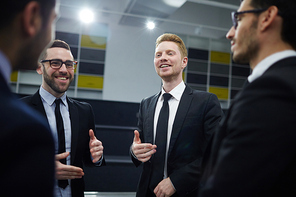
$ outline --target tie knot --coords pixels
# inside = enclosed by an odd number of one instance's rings
[[[165,93],[163,94],[164,102],[167,102],[172,96],[172,95],[168,93]]]
[[[60,100],[62,99],[56,99],[55,102],[56,106],[59,106],[62,101]]]

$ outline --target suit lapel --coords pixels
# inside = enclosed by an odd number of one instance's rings
[[[193,100],[192,93],[192,89],[188,86],[186,86],[186,87],[180,101],[176,114],[173,126],[172,131],[169,148],[168,154],[168,158],[169,156],[178,136],[180,132],[188,111],[191,104],[192,98]]]
[[[153,130],[154,126],[154,115],[157,102],[160,95],[160,93],[156,95],[152,98],[152,99],[149,106],[148,107],[147,126],[147,131],[149,132],[145,132],[146,136],[145,137],[147,143],[149,143],[153,144],[154,134]]]
[[[31,102],[34,109],[38,111],[47,118],[47,116],[42,102],[41,97],[39,93],[39,88],[38,90],[32,97]]]
[[[79,113],[77,107],[74,105],[73,100],[67,97],[68,107],[69,105],[69,110],[71,125],[71,165],[74,162],[77,149],[77,147],[76,145],[78,140],[79,126]]]

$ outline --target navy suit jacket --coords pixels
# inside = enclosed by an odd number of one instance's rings
[[[0,164],[1,171],[0,176],[0,196],[32,196],[36,197],[40,196],[53,197],[53,191],[55,172],[55,158],[54,141],[47,122],[44,117],[38,116],[38,112],[33,110],[21,101],[14,95],[10,91],[8,86],[1,73],[0,74],[0,107],[1,111],[0,116],[0,148],[1,152],[0,156],[2,160]]]
[[[187,84],[180,101],[175,118],[172,130],[171,138],[168,153],[168,159],[167,168],[168,174],[177,192],[174,196],[196,196],[200,178],[200,170],[201,160],[206,146],[214,130],[220,121],[222,113],[221,107],[216,95],[207,92],[192,90]],[[140,105],[138,126],[140,137],[142,143],[149,143],[153,144],[153,136],[154,114],[156,106],[160,93],[142,100]],[[145,196],[148,188],[152,168],[150,160],[144,163],[143,169],[139,183],[137,192],[137,196],[141,197]],[[132,157],[134,164],[138,166],[143,163]]]
[[[289,197],[296,196],[296,91],[296,57],[282,59],[272,65],[264,74],[245,87],[238,94],[230,107],[225,119],[222,121],[219,129],[216,133],[211,148],[211,155],[207,160],[206,169],[203,176],[200,197],[238,197],[258,197],[264,196],[275,197],[282,196]]]
[[[67,102],[68,102],[71,124],[71,165],[83,168],[83,164],[89,166],[96,166],[92,162],[90,157],[89,142],[90,138],[89,137],[89,129],[93,129],[95,133],[95,127],[94,116],[93,111],[91,105],[85,102],[80,102],[67,97]],[[35,94],[31,96],[25,97],[22,100],[32,107],[39,111],[42,115],[46,117],[46,113],[38,90]],[[83,178],[79,179],[72,179],[71,182],[72,197],[80,197],[84,196],[84,182]],[[103,160],[101,165],[105,165],[105,161]]]

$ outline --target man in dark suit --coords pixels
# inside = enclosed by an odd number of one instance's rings
[[[232,14],[233,24],[226,37],[231,40],[233,56],[234,61],[240,63],[249,63],[253,72],[248,78],[248,82],[234,100],[225,119],[221,122],[221,126],[214,138],[210,159],[209,157],[203,179],[200,197],[218,197],[222,196],[233,197],[286,196],[296,196],[296,150],[295,146],[296,138],[296,79],[295,75],[296,71],[296,0],[243,0],[238,11]]]
[[[143,171],[139,183],[137,193],[137,197],[152,196],[196,196],[200,175],[200,166],[202,157],[206,146],[216,126],[219,123],[222,113],[220,105],[216,95],[206,92],[193,90],[182,81],[182,73],[186,66],[188,61],[186,48],[181,38],[173,34],[163,34],[157,39],[156,44],[154,63],[157,74],[162,78],[163,86],[161,92],[155,95],[145,99],[141,103],[139,113],[138,130],[135,131],[135,135],[133,143],[131,147],[132,160],[137,167],[144,162]],[[168,120],[163,120],[161,115],[165,104],[166,101],[169,107]],[[164,139],[158,140],[162,133],[164,133]],[[165,128],[159,129],[163,121]],[[169,95],[169,99],[164,98],[163,95]]]
[[[103,152],[103,147],[101,142],[95,137],[94,132],[95,128],[94,115],[91,106],[87,103],[77,101],[67,97],[65,93],[74,77],[74,70],[77,64],[74,60],[69,46],[66,42],[59,40],[55,40],[54,42],[41,57],[42,61],[40,66],[37,70],[38,74],[42,74],[42,85],[38,91],[32,96],[25,97],[23,100],[29,105],[37,110],[48,119],[56,144],[56,175],[55,196],[68,196],[79,197],[84,196],[83,165],[96,166],[104,165],[104,160],[102,156]],[[56,109],[58,107],[62,117],[63,131],[62,137],[58,125],[58,121]],[[62,145],[65,150],[60,150]],[[56,103],[58,99],[60,100],[60,103]],[[65,163],[63,163],[63,159],[66,159]]]
[[[31,109],[13,95],[9,87],[9,82],[11,71],[21,69],[36,69],[38,57],[42,51],[51,40],[51,30],[53,22],[56,17],[55,6],[55,0],[38,0],[34,1],[26,0],[1,1],[0,24],[0,128],[0,136],[1,162],[0,166],[2,170],[0,174],[0,195],[5,197],[14,196],[30,196],[35,197],[39,196],[52,197],[53,193],[54,177],[54,141],[47,123],[43,117],[36,116],[37,112]]]

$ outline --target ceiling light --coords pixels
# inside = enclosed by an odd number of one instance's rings
[[[155,23],[150,21],[150,22],[147,23],[147,28],[151,30],[155,28]]]
[[[164,0],[164,4],[165,3],[170,6],[178,8],[182,6],[186,1],[187,0]]]
[[[87,9],[83,9],[83,11],[82,9],[79,15],[80,16],[80,20],[86,23],[89,23],[94,21],[94,14],[91,10]]]

